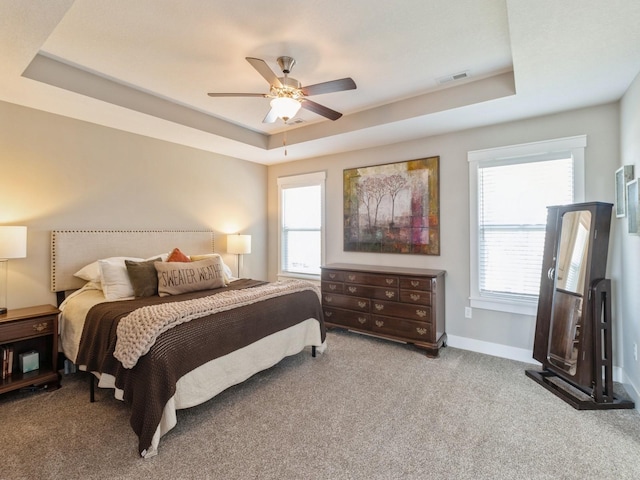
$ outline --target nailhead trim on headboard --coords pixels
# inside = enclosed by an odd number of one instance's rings
[[[56,292],[78,288],[84,283],[72,275],[85,265],[101,258],[106,258],[112,256],[134,256],[146,258],[177,247],[188,254],[211,253],[215,251],[214,236],[214,231],[176,230],[52,230],[51,235],[51,291]],[[119,240],[113,246],[109,241],[109,237]],[[210,252],[202,251],[210,245]],[[193,249],[198,251],[189,251]]]

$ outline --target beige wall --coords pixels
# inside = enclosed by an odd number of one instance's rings
[[[619,328],[618,336],[623,368],[626,375],[626,382],[633,387],[637,409],[640,402],[640,362],[634,358],[634,344],[640,348],[640,236],[627,234],[627,218],[615,219],[619,233],[619,242],[621,250],[621,274],[618,285],[616,302],[619,306],[618,324]],[[634,165],[634,178],[640,177],[640,75],[634,81],[621,101],[621,152],[619,166],[626,165]]]
[[[277,177],[323,170],[327,172],[326,194],[327,198],[326,223],[326,263],[345,262],[360,264],[411,266],[446,270],[446,318],[448,335],[459,338],[449,344],[463,346],[468,338],[476,343],[474,347],[490,351],[502,346],[514,349],[514,357],[524,353],[530,359],[535,327],[535,317],[517,315],[474,309],[472,319],[464,318],[464,307],[469,305],[469,204],[467,151],[586,134],[588,143],[586,151],[586,199],[613,202],[614,194],[613,179],[619,156],[619,111],[617,103],[549,116],[464,131],[378,148],[271,166],[268,171],[269,259],[269,278],[274,279],[277,272]],[[425,157],[440,155],[441,256],[423,256],[343,252],[342,245],[342,177],[343,169]],[[513,352],[495,352],[508,357]],[[612,272],[613,279],[619,275]]]
[[[13,308],[55,302],[55,295],[49,292],[50,231],[54,229],[211,229],[218,233],[250,233],[253,237],[252,254],[244,256],[243,276],[266,279],[266,230],[265,211],[267,170],[265,166],[173,144],[6,103],[0,103],[0,225],[26,225],[28,229],[28,258],[8,261],[8,307]],[[226,252],[225,235],[216,235],[216,252]],[[235,272],[235,255],[224,255],[225,260]]]

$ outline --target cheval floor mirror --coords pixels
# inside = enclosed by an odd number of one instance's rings
[[[614,395],[612,374],[611,281],[605,278],[612,209],[612,204],[597,202],[548,207],[548,212],[533,357],[542,364],[542,370],[526,370],[526,375],[577,409],[582,410],[635,408],[633,402]]]

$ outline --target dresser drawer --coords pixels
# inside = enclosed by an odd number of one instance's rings
[[[432,291],[432,280],[429,278],[400,278],[400,289]]]
[[[399,283],[398,276],[374,274],[358,272],[344,272],[343,280],[347,283],[365,284],[367,285],[389,287],[398,287]]]
[[[397,301],[399,297],[399,293],[397,288],[392,288],[376,287],[361,285],[352,285],[345,282],[343,292],[348,295],[350,295],[375,299],[383,299],[393,301]]]
[[[375,333],[379,333],[397,337],[430,342],[432,337],[432,324],[378,315],[371,315],[371,331]]]
[[[4,343],[20,339],[26,339],[54,333],[54,327],[56,319],[55,315],[51,316],[46,316],[23,320],[10,322],[0,324],[0,338]]]
[[[370,300],[367,298],[363,298],[337,294],[323,293],[322,297],[323,299],[323,305],[360,311],[369,312],[370,306]]]
[[[344,284],[342,283],[323,281],[321,284],[321,290],[322,292],[333,293],[343,293],[344,289]]]
[[[366,313],[358,312],[327,307],[324,307],[323,310],[325,323],[326,322],[349,327],[364,329],[370,329],[370,315]]]
[[[410,305],[385,301],[373,300],[371,307],[371,314],[399,317],[424,322],[431,322],[431,307],[428,306]]]
[[[410,303],[422,305],[431,305],[431,293],[426,291],[410,290],[400,290],[400,301],[406,303]]]
[[[339,282],[343,281],[343,271],[335,270],[329,270],[323,269],[321,273],[321,279],[333,282]]]

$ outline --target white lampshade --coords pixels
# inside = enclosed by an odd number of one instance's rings
[[[278,117],[284,119],[288,119],[293,118],[301,107],[300,101],[294,99],[289,97],[278,97],[271,100],[270,104],[272,108],[276,113]]]
[[[25,258],[27,251],[27,226],[0,226],[0,259]]]
[[[234,254],[251,254],[251,235],[245,235],[235,234],[233,235],[227,235],[227,252]]]

